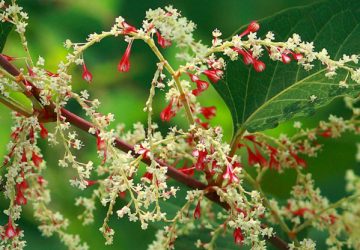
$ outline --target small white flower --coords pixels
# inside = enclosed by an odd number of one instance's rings
[[[314,102],[318,97],[317,96],[313,94],[313,95],[310,96],[310,102]]]

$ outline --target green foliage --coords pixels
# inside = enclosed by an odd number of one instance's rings
[[[255,72],[252,68],[244,65],[242,61],[228,62],[227,67],[223,81],[213,85],[227,104],[232,114],[234,127],[234,131],[247,129],[252,132],[276,127],[279,122],[287,120],[294,116],[308,116],[314,114],[317,108],[330,103],[335,97],[358,94],[360,88],[359,84],[352,83],[348,77],[349,88],[339,88],[338,83],[346,78],[347,72],[339,70],[337,76],[332,79],[325,77],[326,67],[317,63],[313,69],[308,72],[294,62],[287,66],[280,61],[274,62],[266,56],[260,59],[266,63],[266,71],[259,73]],[[355,54],[360,52],[360,48],[358,42],[360,38],[360,2],[356,0],[347,1],[343,0],[334,0],[315,4],[309,6],[290,9],[260,21],[261,28],[257,34],[262,38],[267,31],[273,31],[277,40],[285,40],[294,33],[299,34],[304,41],[314,41],[315,51],[326,47],[330,56],[338,60],[344,54]],[[313,102],[309,99],[313,94],[318,98]]]
[[[23,93],[19,92],[9,91],[9,96],[7,97],[0,95],[0,102],[2,102],[6,105],[10,107],[12,107],[16,110],[21,111],[25,113],[31,114],[33,113],[32,104],[31,102]],[[7,22],[5,23],[0,23],[0,51],[1,53],[5,45],[7,39],[14,25],[8,22]]]
[[[11,23],[8,22],[4,23],[0,23],[0,51],[1,53],[5,45],[5,43],[9,34],[13,27],[13,25]]]

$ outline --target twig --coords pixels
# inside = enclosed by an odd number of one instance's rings
[[[205,184],[181,172],[175,168],[156,158],[156,162],[160,165],[168,168],[167,175],[173,179],[187,186],[192,189],[197,189],[202,190],[206,189],[210,190],[208,186]],[[88,133],[90,128],[95,126],[89,122],[68,110],[62,107],[60,110],[62,116],[65,117],[68,122],[74,126]],[[21,72],[9,62],[2,56],[0,54],[0,66],[4,69],[9,73],[15,77],[21,75]],[[131,152],[134,157],[138,156],[135,152],[133,147],[120,139],[116,138],[114,142],[115,142],[115,147],[124,152]],[[281,250],[289,249],[286,242],[277,236],[273,236],[266,239],[274,246]],[[46,117],[40,117],[47,120],[47,122],[56,120],[55,108],[55,104],[51,104],[43,108],[46,110]],[[227,210],[229,206],[225,203],[220,201],[220,197],[214,192],[209,192],[205,194],[208,199],[218,204]],[[40,90],[34,86],[31,82],[27,81],[32,87],[31,91],[34,97],[39,101],[41,100],[40,95]],[[143,158],[142,161],[147,165],[151,164],[151,160],[147,158]],[[91,135],[95,136],[94,134]]]

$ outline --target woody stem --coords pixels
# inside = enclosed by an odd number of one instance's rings
[[[192,189],[197,189],[201,190],[208,189],[207,185],[181,172],[175,168],[166,164],[166,163],[160,160],[155,159],[160,166],[164,166],[168,168],[167,175],[177,181],[187,186]],[[78,116],[65,108],[60,109],[61,116],[63,116],[66,120],[68,122],[74,126],[88,133],[90,128],[94,127],[93,124]],[[15,77],[21,75],[20,71],[4,58],[0,55],[0,66],[9,73]],[[124,152],[130,152],[136,157],[138,156],[135,152],[133,147],[120,139],[116,138],[114,141],[115,147]],[[279,249],[288,249],[287,243],[277,236],[273,236],[266,239],[273,245]],[[209,192],[205,194],[208,199],[218,204],[224,208],[228,210],[228,205],[220,200],[219,196],[214,192]],[[50,113],[47,115],[51,116],[48,121],[56,120],[55,105],[51,104],[45,107],[44,108]],[[40,90],[35,87],[31,82],[28,83],[32,85],[31,92],[36,99],[40,101]],[[147,158],[142,158],[142,160],[145,164],[149,165],[151,164],[151,160]],[[161,60],[166,63],[165,59]],[[173,71],[174,75],[176,73]],[[95,136],[94,134],[91,135]]]

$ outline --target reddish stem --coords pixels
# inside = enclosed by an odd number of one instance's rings
[[[205,184],[185,174],[173,167],[168,165],[164,162],[160,160],[156,159],[159,164],[168,168],[167,175],[177,181],[184,184],[190,188],[202,190],[207,189],[212,189]],[[93,124],[64,108],[61,108],[61,115],[66,118],[67,121],[76,127],[88,133],[89,133],[89,128],[95,127]],[[12,75],[21,79],[21,72],[9,62],[0,54],[0,66],[5,70]],[[41,118],[47,121],[53,121],[56,119],[56,115],[54,111],[54,104],[50,104],[44,108],[45,115],[40,113]],[[125,142],[122,141],[116,137],[115,142],[115,147],[122,151],[126,153],[130,151],[136,157],[138,156],[135,152],[133,147]],[[266,238],[271,244],[279,249],[288,249],[288,246],[286,242],[280,238],[276,236],[269,237],[271,238]],[[218,204],[224,208],[229,210],[229,206],[225,203],[220,201],[220,197],[214,192],[208,192],[205,196],[210,200]],[[31,92],[36,99],[40,102],[40,90],[34,86],[31,82],[28,81],[26,82],[32,86]],[[150,159],[146,158],[141,159],[145,164],[150,165],[151,163]],[[266,227],[265,225],[261,227]]]

